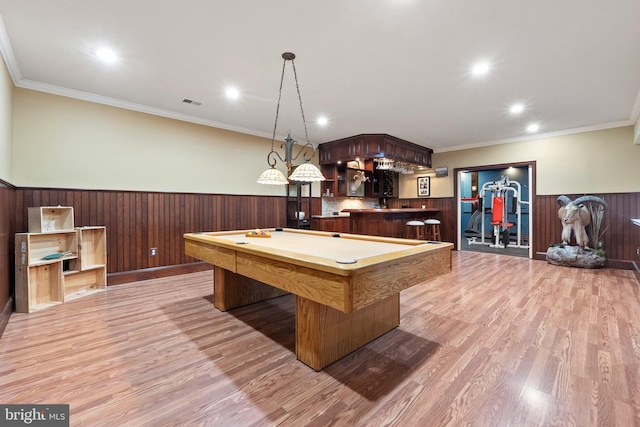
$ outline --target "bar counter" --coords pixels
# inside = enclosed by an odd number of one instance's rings
[[[406,222],[410,220],[423,220],[438,217],[440,210],[431,208],[389,208],[387,209],[345,209],[341,211],[350,214],[350,232],[356,234],[363,234],[390,237],[397,237],[402,238],[406,237]]]

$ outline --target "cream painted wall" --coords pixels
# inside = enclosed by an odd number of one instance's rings
[[[267,166],[265,158],[271,143],[267,139],[19,88],[14,89],[6,70],[3,66],[0,72],[0,121],[4,121],[0,135],[0,177],[17,186],[35,187],[100,189],[237,194],[284,195],[284,188],[259,185],[254,181]],[[449,177],[437,178],[431,173],[431,197],[453,197],[455,168],[533,161],[537,161],[537,194],[623,192],[640,192],[640,146],[633,143],[638,127],[632,126],[434,154],[433,167],[448,166]],[[399,198],[417,198],[417,177],[422,175],[401,176]],[[12,165],[11,101],[13,92],[13,170]],[[317,183],[314,187],[314,195],[320,194]]]
[[[125,190],[265,195],[286,195],[283,187],[256,184],[256,179],[268,167],[266,156],[270,148],[270,140],[248,135],[78,100],[24,89],[17,88],[14,95],[15,117],[14,177],[12,183],[17,186],[36,187]]]
[[[430,196],[425,198],[448,197],[445,192],[448,188],[449,177],[435,178],[435,171],[432,172],[418,173],[411,175],[399,175],[399,198],[403,199],[416,198],[418,197],[417,192],[418,190],[417,179],[421,177],[430,177]],[[450,175],[452,172],[450,169],[449,171]]]
[[[636,121],[634,128],[634,143],[636,144],[640,144],[640,119],[639,117]]]
[[[522,142],[518,142],[433,154],[433,167],[449,167],[449,176],[445,178],[435,178],[433,174],[425,174],[431,176],[431,197],[454,197],[454,169],[477,166],[522,162],[536,161],[536,171],[537,175],[536,192],[541,195],[640,192],[640,145],[633,144],[634,126],[622,127]],[[416,197],[418,175],[401,176],[400,187],[400,198],[412,198]]]
[[[0,62],[0,178],[9,183],[13,183],[12,166],[13,127],[13,96],[14,86],[3,59]]]

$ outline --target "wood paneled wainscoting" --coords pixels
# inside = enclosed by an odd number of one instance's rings
[[[637,249],[640,245],[640,228],[631,223],[630,218],[640,218],[640,192],[634,193],[615,193],[593,194],[604,199],[608,204],[608,209],[604,218],[604,232],[603,241],[609,267],[637,270],[637,266],[640,262],[640,257],[637,253]],[[561,241],[562,226],[557,216],[558,207],[557,200],[558,195],[542,195],[534,196],[531,220],[533,228],[533,234],[530,240],[533,246],[534,254],[545,253],[550,243],[557,243]],[[439,209],[440,213],[435,216],[442,221],[441,229],[444,241],[454,242],[458,232],[456,198],[416,198],[414,199],[388,199],[389,207],[399,208],[405,205],[411,207],[418,207],[424,205],[428,208]],[[565,194],[572,200],[585,194]],[[536,258],[544,259],[543,255]]]
[[[14,257],[13,253],[14,249],[15,219],[14,211],[16,191],[15,187],[1,180],[0,181],[0,335],[1,337],[13,309],[13,285]]]
[[[198,262],[184,253],[183,233],[199,231],[218,231],[286,226],[286,197],[275,196],[235,195],[94,190],[18,188],[16,198],[15,231],[28,231],[27,207],[36,206],[69,206],[74,208],[75,226],[104,225],[107,230],[108,278],[109,285],[159,277],[210,268],[208,264]],[[314,201],[314,211],[321,212],[320,199]],[[157,255],[152,257],[150,253],[151,248],[157,248]]]
[[[21,188],[14,190],[5,187],[3,197],[15,198],[15,226],[11,214],[0,218],[11,242],[7,250],[12,258],[14,232],[27,231],[27,207],[57,205],[74,207],[75,225],[103,225],[107,226],[108,284],[114,284],[170,275],[201,268],[210,268],[184,254],[182,235],[187,232],[200,231],[219,231],[248,228],[282,226],[286,225],[286,201],[284,196],[233,195],[92,190]],[[610,267],[632,268],[634,262],[640,262],[636,249],[640,243],[630,218],[640,218],[640,193],[609,193],[600,195],[610,204],[605,219],[604,243]],[[534,196],[531,221],[535,229],[531,239],[534,253],[546,252],[549,243],[560,241],[561,225],[557,217],[557,195]],[[387,199],[391,208],[426,206],[441,211],[436,217],[442,220],[442,240],[454,242],[457,231],[457,209],[454,197],[442,198]],[[313,198],[312,216],[321,214],[321,199]],[[151,258],[149,250],[154,247],[158,249],[158,255]],[[12,201],[2,206],[4,213]],[[566,194],[572,199],[581,195]],[[6,268],[12,268],[12,260]]]
[[[640,244],[636,228],[629,219],[640,217],[640,192],[634,193],[618,193],[592,194],[604,199],[609,205],[604,217],[604,226],[603,243],[606,254],[608,267],[628,269],[634,269],[633,263],[640,263],[640,256],[636,251]],[[546,252],[550,243],[557,243],[561,241],[562,226],[558,218],[557,213],[559,206],[557,202],[557,195],[534,196],[534,209],[532,218],[534,229],[534,253]],[[585,194],[565,194],[572,200]]]

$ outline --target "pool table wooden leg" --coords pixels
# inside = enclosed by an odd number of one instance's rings
[[[214,266],[213,294],[214,306],[220,310],[225,311],[242,306],[272,298],[288,294],[288,292],[265,284],[261,282],[232,272],[218,266]]]
[[[299,360],[318,371],[394,328],[400,324],[400,313],[399,292],[386,298],[351,313],[345,313],[296,295],[296,355]]]

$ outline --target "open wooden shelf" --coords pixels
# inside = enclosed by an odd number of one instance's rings
[[[106,289],[106,227],[98,226],[73,228],[73,208],[57,208],[29,208],[29,228],[43,231],[16,234],[15,243],[16,285],[16,311],[28,313]],[[44,259],[53,254],[61,255],[58,258]],[[57,226],[65,229],[56,230]],[[71,231],[65,228],[71,226]]]
[[[65,231],[65,230],[69,231],[74,229],[74,216],[72,207],[28,207],[28,217],[29,233],[43,233]]]

